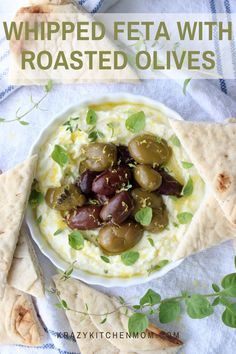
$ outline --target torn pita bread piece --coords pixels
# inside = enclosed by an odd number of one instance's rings
[[[37,346],[42,344],[44,335],[43,329],[40,324],[38,320],[36,312],[32,301],[30,296],[22,292],[7,285],[5,291],[4,296],[2,300],[0,300],[0,344],[20,344],[30,346]]]
[[[116,354],[120,353],[127,354],[152,354],[177,353],[183,343],[180,340],[170,335],[151,324],[149,326],[145,337],[137,336],[136,338],[128,336],[128,317],[124,314],[125,310],[121,308],[120,304],[116,298],[108,296],[85,285],[81,282],[70,278],[66,281],[62,280],[60,275],[55,275],[53,279],[61,299],[65,300],[69,308],[76,310],[77,312],[68,310],[66,314],[74,333],[81,332],[93,333],[94,337],[98,334],[98,339],[91,340],[89,336],[76,339],[82,354]],[[107,316],[105,323],[101,323],[101,316],[96,315],[108,312],[113,312]],[[110,335],[100,337],[99,335],[102,332]],[[85,312],[88,311],[89,315],[80,314],[79,312]],[[128,315],[133,313],[130,309]]]
[[[139,78],[134,68],[127,62],[122,70],[110,69],[116,67],[117,61],[122,63],[122,57],[116,55],[121,49],[106,35],[98,41],[90,39],[94,18],[75,2],[59,0],[47,1],[41,0],[40,3],[25,7],[21,7],[14,18],[14,22],[18,23],[27,23],[35,28],[35,23],[57,23],[60,28],[58,32],[52,34],[52,38],[48,41],[44,34],[50,30],[44,29],[43,38],[39,32],[36,40],[33,33],[30,34],[30,38],[25,39],[23,28],[21,38],[16,39],[12,36],[10,40],[10,58],[9,75],[8,79],[10,83],[16,85],[47,84],[48,80],[53,80],[54,83],[73,84],[101,82],[105,82],[114,83],[114,81],[135,83],[139,82]],[[87,30],[89,39],[85,41],[78,39],[76,30],[67,34],[66,41],[62,39],[63,23],[82,23],[88,24]],[[104,48],[111,53],[110,57],[109,68],[101,70],[101,58],[97,55],[93,56],[92,63],[89,64],[88,55],[89,52],[99,53],[104,51]],[[45,64],[37,65],[42,56],[42,52],[52,64],[44,71]],[[80,68],[71,54],[77,52],[82,53],[82,63]],[[24,54],[28,51],[34,54],[34,60],[29,62],[26,56],[24,69],[22,63]],[[105,19],[101,19],[100,22],[105,21]],[[38,28],[43,27],[39,24]]]
[[[29,237],[29,232],[26,226],[27,225],[23,225],[20,232],[19,238],[14,255],[11,267],[9,272],[7,281],[9,285],[20,290],[36,297],[40,298],[44,296],[44,283],[42,274],[38,260],[34,249]]]
[[[3,297],[5,286],[6,286],[8,273],[10,269],[19,235],[20,230],[24,215],[25,210],[34,176],[37,157],[36,154],[14,168],[0,175],[0,216],[1,220],[0,231],[0,298]]]
[[[236,139],[236,123],[231,123],[221,124],[217,123],[197,122],[190,122],[174,120],[169,120],[172,127],[201,176],[212,191],[220,205],[226,217],[232,224],[236,225]]]
[[[173,260],[184,258],[190,255],[198,252],[221,243],[229,239],[236,239],[236,228],[228,220],[223,213],[221,208],[212,193],[208,193],[198,210],[193,219],[187,231],[183,236],[178,245],[175,253],[173,257]]]

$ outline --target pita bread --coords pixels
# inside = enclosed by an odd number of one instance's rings
[[[4,296],[2,300],[0,300],[0,311],[1,315],[0,320],[0,344],[17,344],[30,345],[36,346],[42,344],[43,338],[43,329],[38,321],[36,313],[30,296],[20,291],[10,287],[6,285]]]
[[[34,155],[14,168],[0,175],[0,214],[1,218],[0,233],[0,298],[2,298],[7,281],[8,272],[9,272],[13,258],[14,253],[18,239],[21,226],[32,183],[34,175],[37,157]]]
[[[38,260],[35,252],[30,240],[27,227],[23,225],[20,232],[19,238],[14,255],[11,267],[9,272],[7,281],[9,285],[20,290],[36,297],[44,297],[44,284],[42,275]]]
[[[236,227],[233,226],[224,215],[221,208],[213,195],[210,192],[205,198],[202,203],[200,207],[194,217],[186,233],[182,238],[173,257],[173,260],[184,258],[192,254],[203,250],[213,246],[221,243],[229,239],[236,238]]]
[[[46,84],[50,80],[56,83],[73,84],[101,82],[107,82],[114,83],[114,81],[123,82],[133,82],[137,83],[139,79],[136,72],[129,63],[121,70],[99,70],[99,57],[94,55],[93,64],[93,69],[89,68],[87,57],[83,54],[83,66],[78,70],[73,70],[70,64],[76,64],[71,61],[71,52],[78,51],[85,54],[88,50],[97,52],[106,50],[112,52],[121,50],[107,35],[99,41],[94,40],[82,41],[77,41],[76,30],[67,38],[66,43],[61,38],[61,33],[57,33],[51,40],[40,40],[36,41],[33,36],[29,40],[25,40],[23,35],[19,41],[12,37],[10,41],[10,57],[11,63],[9,67],[9,81],[11,84],[18,85]],[[64,22],[74,23],[81,22],[93,23],[93,17],[74,1],[60,0],[51,0],[53,1],[40,0],[40,4],[35,4],[35,1],[31,2],[35,5],[20,8],[17,12],[14,22],[23,22],[34,23],[35,21],[42,22],[56,22],[60,24]],[[54,69],[54,64],[46,70],[40,70],[36,64],[34,71],[27,65],[25,69],[22,69],[22,51],[29,51],[34,52],[36,58],[41,51],[52,53],[56,59],[58,52],[63,49],[66,60],[68,63],[68,70],[61,65],[56,69]],[[113,68],[116,60],[112,54],[110,60],[110,66]]]
[[[235,162],[236,158],[236,123],[229,123],[223,124],[200,122],[202,123],[170,120],[171,125],[186,151],[197,169],[199,173],[206,183],[211,189],[215,197],[219,203],[226,217],[232,224],[236,225],[236,166]]]
[[[181,346],[182,342],[157,328],[151,324],[146,332],[147,336],[144,338],[129,338],[126,334],[128,330],[128,318],[124,314],[124,309],[115,312],[108,316],[105,323],[101,323],[101,317],[94,314],[96,314],[111,312],[120,307],[120,303],[115,299],[97,291],[85,285],[81,282],[73,279],[69,279],[65,281],[61,280],[59,275],[55,275],[53,279],[62,299],[66,301],[69,307],[78,311],[86,312],[86,306],[88,307],[88,311],[93,314],[87,316],[71,311],[65,311],[74,333],[83,332],[88,332],[99,336],[97,340],[91,340],[89,336],[76,339],[82,354],[133,354],[153,354],[176,353]],[[117,337],[111,335],[100,337],[99,335],[101,332],[106,333],[117,333]],[[120,332],[123,337],[118,339]],[[131,309],[128,314],[132,314]]]

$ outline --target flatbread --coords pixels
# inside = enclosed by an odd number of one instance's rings
[[[10,287],[6,285],[4,296],[2,300],[0,300],[0,344],[20,344],[32,346],[37,346],[42,344],[44,335],[43,330],[39,322],[30,296],[20,291]]]
[[[9,272],[13,258],[14,253],[18,239],[21,226],[32,183],[34,175],[37,157],[34,155],[14,168],[0,175],[0,214],[1,218],[0,233],[0,298],[2,298],[7,281],[8,272]]]
[[[182,342],[163,331],[150,324],[149,329],[145,338],[128,338],[126,334],[128,330],[128,320],[124,313],[124,309],[121,309],[108,316],[105,323],[101,323],[101,317],[94,314],[111,312],[120,307],[120,304],[116,298],[108,296],[85,285],[81,282],[70,278],[65,281],[61,280],[59,275],[55,275],[53,279],[57,289],[60,293],[60,298],[66,301],[69,307],[78,311],[86,312],[86,307],[91,315],[86,316],[72,311],[65,311],[74,333],[83,332],[93,333],[94,336],[99,338],[91,340],[88,334],[87,339],[82,336],[76,339],[82,354],[143,354],[147,353],[152,354],[177,353],[181,346]],[[108,336],[99,337],[100,332],[108,333]],[[117,338],[112,335],[115,331],[117,334]],[[119,339],[120,333],[124,336]],[[128,314],[132,314],[131,309]]]
[[[199,173],[206,183],[211,189],[216,199],[219,203],[226,217],[232,224],[236,225],[236,146],[236,124],[231,122],[224,124],[201,122],[188,122],[184,121],[170,120],[171,125],[186,151],[197,169]]]
[[[233,226],[224,215],[221,208],[212,193],[208,193],[198,210],[193,219],[186,233],[182,238],[179,244],[173,257],[173,261],[174,260],[185,258],[190,255],[198,252],[213,246],[221,243],[229,239],[236,239],[236,227]]]
[[[93,51],[97,52],[106,50],[112,52],[121,50],[106,34],[101,40],[97,40],[77,41],[76,31],[67,38],[66,43],[61,38],[61,33],[57,33],[51,40],[40,40],[36,41],[33,36],[26,40],[23,35],[20,41],[12,37],[10,43],[10,61],[8,82],[12,84],[17,85],[47,84],[48,80],[53,80],[54,83],[61,83],[66,84],[104,82],[114,83],[114,81],[121,82],[133,82],[137,83],[139,79],[136,72],[128,62],[123,70],[99,70],[99,57],[95,56],[93,62],[93,70],[89,66],[87,57],[83,55],[83,66],[78,70],[73,70],[69,63],[77,65],[71,61],[71,52],[76,51],[83,53],[89,51]],[[15,22],[28,22],[33,24],[35,21],[42,22],[56,22],[60,24],[63,22],[93,22],[93,17],[74,1],[60,0],[54,0],[50,1],[40,0],[40,4],[35,4],[36,0],[31,2],[35,5],[20,8],[17,13],[14,19]],[[29,51],[34,52],[36,58],[41,51],[53,53],[55,58],[62,48],[69,68],[65,69],[62,65],[55,70],[53,65],[46,70],[39,70],[37,64],[34,71],[28,65],[22,70],[22,51]],[[114,68],[115,60],[111,54],[110,66]]]
[[[41,270],[39,264],[37,257],[29,237],[28,229],[27,229],[26,225],[23,225],[20,232],[19,238],[14,255],[11,267],[9,272],[7,281],[9,285],[20,290],[36,297],[40,298],[44,296],[44,283]]]

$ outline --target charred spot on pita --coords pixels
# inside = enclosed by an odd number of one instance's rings
[[[231,184],[231,180],[229,176],[228,175],[224,173],[220,173],[217,178],[217,184],[216,186],[218,191],[220,192],[224,192],[228,190]]]

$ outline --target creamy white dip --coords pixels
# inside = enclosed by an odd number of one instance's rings
[[[184,168],[182,163],[191,161],[182,147],[173,138],[173,132],[169,124],[168,119],[162,112],[151,107],[130,103],[115,103],[113,104],[104,104],[82,108],[69,117],[65,117],[65,122],[72,117],[79,117],[79,119],[71,122],[75,129],[77,123],[79,128],[74,131],[66,130],[67,125],[60,125],[40,149],[36,177],[39,183],[39,189],[45,195],[49,187],[56,187],[69,182],[73,182],[79,175],[79,166],[81,159],[81,146],[89,143],[88,134],[91,127],[86,124],[86,115],[89,108],[95,109],[97,116],[97,123],[94,129],[102,132],[102,136],[98,138],[97,142],[111,142],[117,145],[122,144],[126,145],[135,135],[126,129],[125,124],[126,119],[135,112],[144,111],[146,118],[145,132],[149,132],[166,139],[173,152],[171,158],[166,166],[173,176],[182,184],[186,184],[190,176],[193,181],[193,193],[188,197],[175,198],[167,196],[163,197],[168,210],[169,220],[168,227],[162,232],[155,234],[145,231],[141,241],[132,249],[139,252],[139,258],[133,265],[128,266],[123,263],[120,255],[109,257],[110,263],[104,262],[101,257],[103,253],[96,245],[85,239],[90,234],[98,234],[99,229],[88,231],[81,231],[85,237],[84,248],[78,251],[70,247],[68,240],[68,236],[71,231],[64,221],[59,211],[52,209],[44,201],[36,208],[36,217],[42,219],[38,227],[48,243],[60,257],[69,263],[76,261],[75,266],[81,269],[92,273],[110,277],[128,277],[148,274],[153,267],[163,260],[171,260],[179,242],[184,235],[191,222],[184,224],[180,224],[177,215],[184,212],[195,214],[204,196],[205,190],[204,184],[194,167]],[[68,151],[69,161],[63,168],[52,159],[51,155],[56,143]],[[58,229],[64,230],[57,235],[53,235]],[[150,237],[154,242],[149,242]]]

